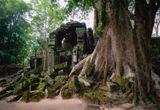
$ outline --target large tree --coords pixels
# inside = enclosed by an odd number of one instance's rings
[[[95,78],[100,81],[103,79],[104,84],[108,78],[116,82],[120,78],[126,78],[134,76],[135,77],[134,82],[134,90],[135,101],[144,104],[150,101],[155,102],[153,96],[154,98],[153,86],[151,78],[151,67],[150,42],[154,21],[155,15],[157,11],[160,6],[159,0],[137,0],[133,1],[134,5],[134,13],[130,13],[128,8],[130,1],[126,0],[102,0],[98,1],[92,1],[96,4],[92,6],[94,6],[97,14],[101,16],[96,22],[100,25],[103,31],[102,37],[99,40],[92,54],[87,57],[77,64],[71,71],[70,76],[74,74],[79,74],[79,79],[85,79],[91,76]],[[84,5],[91,2],[91,0],[81,0],[83,1],[72,0],[79,5]],[[132,23],[130,22],[132,18]]]
[[[24,2],[20,0],[14,0],[16,1],[10,0],[1,0],[0,7],[0,14],[1,12],[0,21],[0,64],[20,63],[21,63],[23,59],[27,57],[32,43],[32,36],[28,33],[31,32],[31,28],[29,24],[26,20],[25,18],[25,14],[30,10],[29,6]]]

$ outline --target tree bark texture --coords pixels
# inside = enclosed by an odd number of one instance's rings
[[[132,36],[133,36],[131,27],[129,19],[125,10],[127,8],[125,3],[123,2],[115,4],[112,3],[108,1],[106,4],[106,13],[107,21],[106,25],[104,29],[103,37],[99,39],[99,40],[95,49],[91,55],[90,55],[73,68],[70,75],[75,74],[73,73],[78,73],[77,70],[81,70],[79,72],[79,77],[84,77],[87,73],[88,75],[92,71],[91,77],[95,76],[93,75],[97,76],[96,78],[100,79],[102,78],[105,82],[107,78],[107,77],[111,77],[114,80],[118,77],[122,76],[127,77],[128,73],[130,73],[134,71],[135,60],[134,59],[134,49]],[[90,72],[88,72],[88,68],[90,68],[91,66],[93,70],[90,70]],[[119,8],[115,11],[114,8]],[[117,6],[120,5],[121,7]],[[98,77],[97,75],[98,72]]]
[[[121,0],[121,2],[115,0],[113,1],[106,1],[106,17],[103,35],[99,40],[92,54],[91,54],[75,66],[71,71],[70,76],[75,74],[79,75],[79,78],[87,78],[91,77],[96,79],[105,83],[108,78],[115,82],[118,78],[123,77],[121,78],[135,77],[134,89],[135,91],[135,100],[142,103],[140,104],[147,103],[149,99],[153,101],[150,94],[152,93],[153,87],[151,76],[151,69],[150,42],[154,21],[155,13],[158,8],[154,6],[155,4],[155,0],[152,0],[148,5],[145,0],[135,0],[135,18],[134,20],[135,24],[133,29],[131,26],[130,19],[128,15],[128,9],[127,0]]]
[[[150,101],[155,102],[155,100],[153,100],[154,94],[153,82],[151,78],[151,69],[152,65],[151,58],[151,36],[154,23],[154,21],[155,15],[157,10],[155,6],[152,5],[155,5],[155,0],[151,1],[149,5],[148,6],[145,0],[136,0],[135,3],[135,20],[134,35],[134,39],[136,58],[136,62],[135,83],[135,101],[144,104],[149,102]]]

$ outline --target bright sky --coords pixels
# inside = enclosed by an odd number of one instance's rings
[[[83,19],[79,19],[79,16],[82,14],[78,13],[76,17],[75,15],[73,19],[73,17],[68,17],[70,18],[66,21],[72,21],[70,20],[74,21],[85,22],[87,26],[87,27],[91,27],[93,30],[94,16],[94,12],[92,11],[88,13],[88,16]],[[65,0],[59,0],[59,4],[60,3],[63,8],[66,4]],[[27,3],[28,3],[32,0],[22,0],[25,1]]]

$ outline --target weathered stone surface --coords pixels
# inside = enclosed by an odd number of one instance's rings
[[[59,70],[63,70],[67,68],[67,70],[68,74],[69,74],[71,67],[78,63],[81,60],[88,54],[93,50],[93,46],[91,46],[91,43],[93,43],[93,33],[90,31],[89,32],[91,33],[87,34],[87,29],[85,23],[74,22],[70,22],[62,25],[57,29],[54,32],[50,33],[50,41],[49,45],[50,45],[54,52],[54,69],[58,71]],[[71,52],[71,54],[68,54],[68,52]],[[91,35],[92,37],[92,38],[90,37]],[[92,40],[92,41],[88,41],[91,40]],[[56,45],[51,45],[54,44]],[[92,29],[88,29],[90,30]]]
[[[45,97],[45,93],[40,91],[26,91],[23,95],[21,99],[21,101],[27,102],[32,101],[39,101]]]
[[[17,101],[19,99],[20,99],[21,96],[19,95],[12,95],[6,98],[7,103],[8,102],[10,102]]]
[[[84,97],[88,100],[95,103],[105,103],[109,101],[110,101],[110,99],[105,92],[97,91],[89,91],[85,93],[84,92]]]

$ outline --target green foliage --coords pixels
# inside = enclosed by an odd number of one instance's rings
[[[67,8],[69,12],[73,11],[74,9],[78,7],[79,8],[84,11],[84,10],[88,10],[92,7],[95,7],[95,0],[67,0],[68,4],[67,3]]]
[[[127,0],[127,3],[129,7],[131,4],[132,2],[133,4],[134,0]]]
[[[65,9],[58,7],[60,6],[56,3],[58,2],[54,2],[51,0],[32,0],[31,4],[33,9],[32,9],[34,14],[32,16],[33,19],[31,23],[34,29],[39,35],[41,37],[45,37],[54,30],[60,26],[65,19],[66,18]]]
[[[72,81],[68,81],[68,89],[73,90],[75,87],[74,83]]]
[[[2,4],[0,6],[0,13],[2,13],[2,15],[0,17],[0,55],[1,61],[0,63],[6,64],[11,63],[21,63],[23,59],[27,57],[28,53],[32,46],[32,42],[33,36],[30,34],[29,33],[31,30],[31,28],[29,24],[25,19],[26,14],[30,9],[30,7],[24,2],[20,0],[1,0]]]
[[[29,14],[31,19],[30,26],[31,24],[33,31],[34,29],[34,35],[36,38],[35,42],[34,51],[37,51],[39,49],[46,49],[46,47],[47,37],[50,35],[48,34],[54,31],[54,30],[60,26],[65,19],[66,17],[65,11],[64,9],[59,7],[58,3],[54,0],[55,1],[49,0],[32,0],[30,4],[31,4],[32,8],[32,10]],[[32,50],[32,54],[34,53]]]
[[[21,0],[0,0],[0,14],[1,12],[0,21],[0,64],[21,63],[22,63],[26,62],[29,55],[40,48],[45,48],[46,38],[49,34],[51,32],[57,28],[64,20],[66,18],[64,9],[59,7],[57,3],[51,3],[51,0],[33,0],[31,4],[26,3]]]

